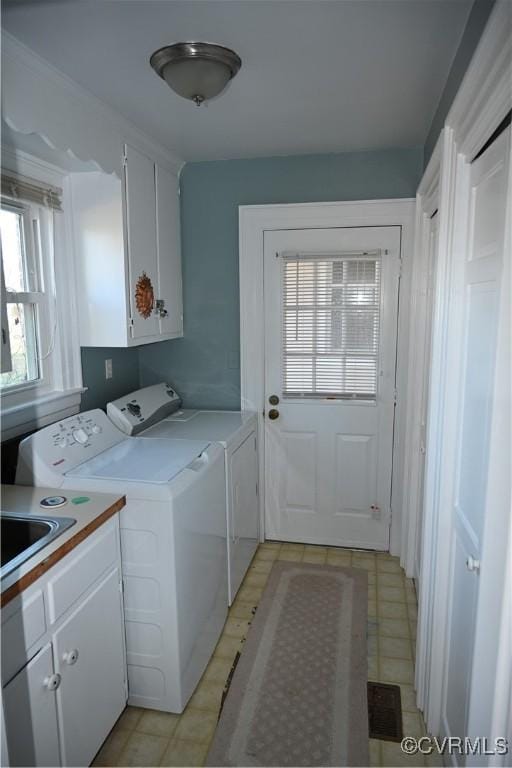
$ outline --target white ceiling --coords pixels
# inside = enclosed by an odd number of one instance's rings
[[[232,158],[347,151],[421,145],[425,139],[465,25],[473,0],[54,0],[12,0],[3,6],[3,26],[13,35],[185,160]],[[150,67],[147,59],[156,48],[183,40],[205,40],[233,47],[242,58],[242,69],[222,95],[201,108],[175,95]]]

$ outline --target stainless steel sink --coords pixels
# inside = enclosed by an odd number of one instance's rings
[[[0,575],[1,579],[17,568],[59,536],[66,530],[76,523],[75,519],[64,517],[42,517],[34,515],[2,512],[0,517],[1,525],[1,562]]]

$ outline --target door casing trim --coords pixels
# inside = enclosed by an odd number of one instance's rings
[[[404,442],[407,401],[407,358],[409,341],[410,291],[414,245],[414,228],[415,200],[411,198],[381,200],[239,206],[240,337],[241,399],[242,410],[255,410],[258,414],[259,444],[259,482],[260,538],[264,540],[265,530],[264,501],[265,497],[263,412],[264,408],[264,307],[263,274],[264,237],[266,231],[289,229],[303,229],[345,227],[400,226],[402,267],[397,348],[397,404],[395,416],[395,437],[393,455],[392,500],[392,516],[390,536],[390,552],[395,555],[401,555],[403,480],[405,457]]]

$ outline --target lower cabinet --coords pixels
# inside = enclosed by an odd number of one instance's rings
[[[4,683],[2,697],[9,764],[13,766],[85,766],[89,765],[126,705],[126,662],[118,521],[117,517],[100,528],[32,586],[39,601],[44,602],[46,630],[33,646],[26,647],[25,664],[12,669],[13,677]],[[3,640],[13,644],[13,625],[17,628],[18,644],[23,647],[24,631],[33,612],[34,598],[32,587],[21,595],[18,606],[7,605],[9,615],[2,618]],[[74,598],[69,608],[53,620],[52,599],[63,578],[72,581]],[[62,604],[62,589],[58,594]]]
[[[120,574],[117,569],[109,574],[63,624],[53,637],[53,645],[56,671],[62,679],[57,692],[58,715],[61,728],[62,764],[66,766],[89,765],[105,738],[105,731],[111,729],[125,705],[125,668],[123,652],[123,628],[119,590]]]
[[[54,671],[51,645],[47,644],[2,690],[2,695],[10,765],[17,766],[61,766],[58,734],[56,696],[59,680]]]

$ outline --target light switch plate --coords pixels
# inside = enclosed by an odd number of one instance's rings
[[[111,379],[113,375],[112,360],[113,359],[105,359],[105,378],[107,379]]]

